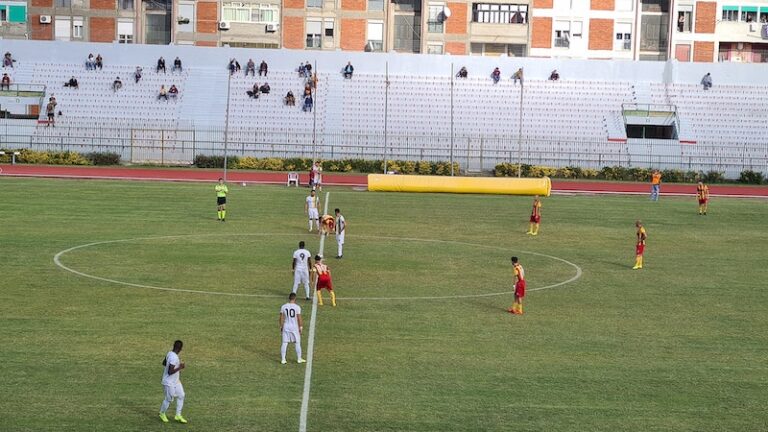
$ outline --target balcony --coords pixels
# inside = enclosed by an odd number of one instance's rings
[[[556,37],[554,42],[554,46],[557,48],[569,48],[570,46],[570,40],[567,38],[558,38]]]
[[[755,22],[750,23],[738,21],[722,21],[717,23],[716,28],[716,35],[719,39],[738,42],[755,42],[756,39],[768,40],[768,24]]]
[[[470,22],[470,33],[473,42],[503,43],[520,44],[527,44],[528,38],[528,24],[485,23],[475,22]]]

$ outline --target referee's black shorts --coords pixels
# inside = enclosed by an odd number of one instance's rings
[[[217,205],[225,205],[226,203],[226,197],[217,197]]]

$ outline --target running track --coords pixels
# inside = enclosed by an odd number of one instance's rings
[[[2,165],[2,176],[55,178],[133,180],[193,182],[216,181],[221,175],[221,170],[211,170],[187,168],[174,169],[150,168],[60,166],[20,165]],[[649,194],[649,184],[626,182],[561,181],[553,180],[553,193],[632,194]],[[287,177],[286,173],[228,171],[228,182],[235,182],[279,184],[286,184]],[[768,198],[768,187],[762,186],[710,185],[710,194],[716,196],[755,197]],[[366,187],[367,183],[367,175],[345,175],[323,174],[324,185],[334,185]],[[663,184],[662,193],[666,195],[695,195],[695,185]],[[308,174],[300,174],[300,182],[305,185],[308,181]]]

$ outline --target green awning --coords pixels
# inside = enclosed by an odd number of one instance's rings
[[[759,9],[755,6],[742,6],[741,9],[742,12],[755,12],[755,14],[758,10]]]
[[[768,13],[768,7],[761,7],[760,10],[761,13]]]
[[[738,11],[739,9],[739,7],[737,6],[723,6],[723,11]]]
[[[24,23],[27,21],[26,18],[27,13],[26,12],[26,6],[19,6],[9,5],[8,20],[9,22],[20,23]]]

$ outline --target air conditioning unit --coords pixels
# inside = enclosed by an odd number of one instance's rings
[[[177,23],[180,24],[188,24],[190,23],[190,19],[188,18],[182,17],[180,15],[177,19]]]
[[[42,24],[50,24],[51,22],[51,16],[45,15],[41,15],[39,19],[39,22]]]
[[[223,21],[219,23],[219,29],[222,30],[229,30],[230,28],[230,23],[225,21]]]
[[[266,27],[266,32],[276,32],[278,28],[278,24],[267,24]]]

